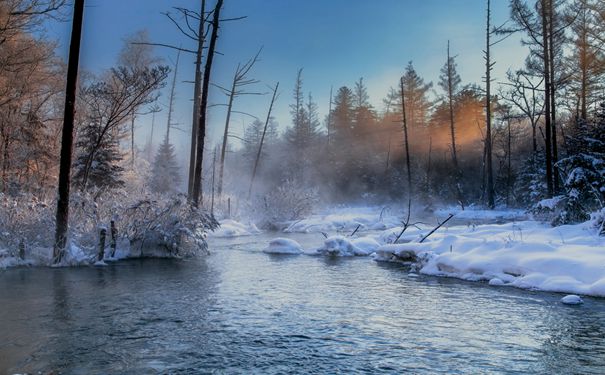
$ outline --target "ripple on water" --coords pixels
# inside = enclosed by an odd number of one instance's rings
[[[187,261],[161,261],[151,260],[120,263],[99,269],[34,269],[12,270],[0,273],[0,294],[0,372],[31,372],[52,370],[79,374],[134,373],[191,373],[219,371],[229,373],[332,373],[339,372],[398,373],[406,371],[412,373],[605,373],[605,302],[588,297],[580,308],[569,309],[559,303],[560,295],[490,287],[485,284],[407,274],[409,270],[394,265],[379,265],[367,258],[337,259],[304,256],[274,257],[259,252],[271,238],[260,236],[237,246],[237,240],[213,239],[211,257]],[[322,241],[315,236],[298,234],[293,237],[307,249]]]

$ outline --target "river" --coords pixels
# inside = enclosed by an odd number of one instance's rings
[[[163,260],[151,259],[124,261],[104,267],[12,269],[0,272],[0,373],[129,374],[171,373],[306,373],[496,373],[605,374],[605,300],[589,298],[580,306],[561,305],[559,295],[411,274],[404,266],[376,263],[369,258],[329,259],[320,257],[267,255],[261,252],[271,238],[271,234],[231,239],[210,239],[211,255],[187,260]],[[290,235],[307,247],[320,244],[321,236],[308,234]]]

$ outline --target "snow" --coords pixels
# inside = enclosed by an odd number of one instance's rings
[[[303,251],[302,246],[297,242],[293,240],[285,238],[276,238],[271,240],[268,247],[262,251],[269,254],[301,254]]]
[[[501,286],[505,285],[504,281],[502,279],[495,277],[490,280],[489,280],[488,284],[491,286]]]
[[[421,274],[455,277],[467,280],[478,281],[482,280],[489,281],[491,285],[508,285],[520,288],[553,292],[572,293],[605,297],[605,238],[597,236],[596,232],[590,223],[562,226],[554,228],[532,221],[526,221],[515,223],[482,225],[474,227],[470,226],[457,226],[440,229],[423,243],[416,241],[400,244],[387,244],[376,249],[375,260],[382,261],[412,263],[418,267]]]
[[[331,236],[326,239],[321,247],[316,250],[316,254],[330,256],[339,257],[362,256],[370,255],[378,246],[376,241],[370,238],[366,238],[354,240],[349,239],[342,236]]]
[[[359,227],[358,231],[371,230],[383,230],[400,225],[400,219],[394,215],[388,214],[385,209],[381,209],[376,207],[359,207],[351,209],[341,209],[334,212],[314,215],[307,218],[292,223],[283,231],[287,233],[295,233],[344,232],[351,233]]]
[[[561,299],[561,301],[563,304],[574,305],[578,305],[583,303],[583,301],[581,297],[577,295],[567,295]]]
[[[261,232],[254,223],[245,224],[231,219],[220,220],[220,227],[212,232],[209,233],[209,237],[232,237],[247,236],[257,234]]]
[[[455,219],[466,220],[475,220],[498,221],[506,221],[524,219],[527,217],[525,210],[505,208],[501,210],[497,208],[493,210],[479,208],[472,206],[466,207],[464,211],[458,206],[453,206],[437,209],[434,213],[439,217],[447,217],[450,213],[455,215]]]

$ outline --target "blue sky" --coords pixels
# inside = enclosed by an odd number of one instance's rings
[[[243,20],[223,24],[217,47],[222,54],[215,58],[213,81],[221,85],[228,85],[237,63],[249,59],[260,47],[264,46],[260,61],[250,75],[262,81],[257,90],[267,91],[266,85],[273,85],[279,80],[281,92],[274,113],[282,129],[288,126],[290,120],[288,107],[297,70],[303,68],[304,91],[312,93],[318,103],[321,117],[327,113],[330,86],[351,85],[362,76],[368,87],[371,101],[377,109],[382,109],[381,101],[390,87],[395,85],[408,61],[412,60],[419,74],[436,85],[440,69],[445,60],[446,44],[450,40],[452,53],[458,55],[459,72],[464,83],[480,83],[484,72],[482,54],[485,42],[485,0],[225,0],[224,17],[248,16]],[[162,13],[176,6],[198,10],[200,0],[86,0],[85,21],[82,45],[81,68],[97,73],[114,65],[125,36],[142,29],[147,29],[153,41],[193,48],[195,43],[182,35]],[[187,130],[191,121],[192,85],[184,82],[193,78],[193,56],[181,56],[177,88],[176,120]],[[508,67],[520,67],[526,54],[517,37],[513,37],[494,47],[493,54],[497,63],[494,74],[496,80],[502,80]],[[236,109],[264,118],[270,96],[245,97],[235,103]],[[59,54],[66,59],[70,23],[51,23],[47,34],[60,42]],[[215,106],[210,113],[209,136],[213,141],[218,139],[224,126],[224,109]],[[493,0],[493,24],[500,24],[508,18],[507,0]],[[250,118],[240,115],[234,115],[230,125],[239,134]],[[147,135],[150,118],[140,118],[138,138],[143,141]],[[169,61],[174,60],[175,51],[158,47],[155,52]],[[211,94],[212,103],[222,103],[227,99],[215,90]],[[175,141],[186,150],[188,136],[184,131]],[[165,126],[165,111],[157,117],[157,125]],[[167,88],[160,99],[166,104],[168,92]]]

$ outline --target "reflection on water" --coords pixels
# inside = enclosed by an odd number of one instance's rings
[[[342,259],[302,256],[271,256],[259,252],[271,238],[261,237],[212,241],[212,256],[188,261],[145,260],[125,262],[101,268],[8,270],[0,274],[0,373],[51,371],[74,374],[130,373],[134,374],[219,372],[236,373],[332,373],[337,372],[410,373],[605,373],[605,301],[588,298],[583,306],[570,307],[559,304],[560,295],[489,287],[484,284],[411,275],[401,266],[375,263],[368,258]],[[307,247],[319,244],[323,238],[313,235],[294,235]]]

